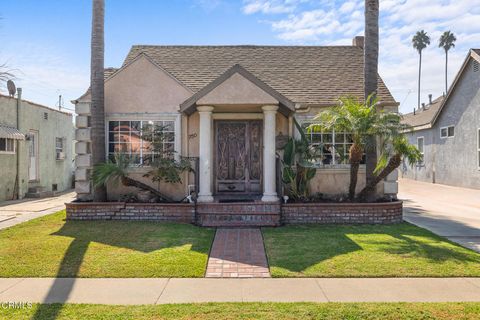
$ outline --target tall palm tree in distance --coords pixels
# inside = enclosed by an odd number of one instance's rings
[[[94,166],[105,162],[106,153],[105,144],[105,127],[104,94],[104,16],[105,4],[104,0],[93,0],[92,23],[91,46],[91,81],[90,85],[91,89],[91,142],[92,162]],[[96,186],[93,191],[93,201],[106,201],[106,190],[104,186]]]
[[[419,108],[420,106],[420,98],[421,92],[420,94],[421,84],[421,74],[422,56],[422,52],[430,43],[430,38],[424,30],[420,30],[422,31],[417,31],[412,40],[413,47],[418,51],[419,55],[419,64],[418,85],[418,103],[417,107]]]
[[[379,44],[379,0],[365,0],[365,30],[364,53],[364,97],[366,100],[369,96],[372,101],[376,101],[376,95],[378,87],[378,66]],[[377,163],[376,137],[374,136],[369,137],[366,150],[366,183],[369,184],[375,177],[375,173],[374,173]],[[375,197],[375,190],[372,190],[367,196],[367,200],[373,200]]]
[[[457,40],[454,34],[450,31],[445,31],[441,36],[439,40],[439,47],[444,49],[445,53],[445,94],[449,93],[448,92],[448,61],[448,51],[453,47],[455,47],[455,41]]]

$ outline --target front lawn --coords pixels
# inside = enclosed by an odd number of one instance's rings
[[[147,222],[115,221],[65,221],[65,211],[57,213],[37,219],[0,231],[0,277],[203,277],[207,262],[209,250],[214,236],[214,230],[183,224]]]
[[[32,309],[9,310],[0,308],[0,318],[13,320],[28,319],[87,320],[95,319],[110,320],[124,320],[128,319],[137,320],[184,319],[280,319],[286,319],[373,320],[424,320],[428,319],[445,320],[468,320],[478,319],[480,312],[480,303],[326,303],[322,304],[310,303],[210,303],[208,304],[190,304],[143,306],[82,305],[78,304],[63,305],[34,305]]]
[[[407,223],[393,225],[343,225],[291,226],[279,228],[263,228],[263,234],[272,277],[455,277],[480,276],[480,254],[453,243],[426,230]]]

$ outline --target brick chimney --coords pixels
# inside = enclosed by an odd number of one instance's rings
[[[364,46],[364,36],[357,36],[353,38],[352,45],[358,47],[362,48],[363,50]]]

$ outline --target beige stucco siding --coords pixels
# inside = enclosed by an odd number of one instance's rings
[[[206,95],[197,101],[197,105],[230,105],[234,104],[239,105],[259,105],[278,104],[278,101],[240,74],[236,73],[230,77]]]
[[[142,55],[135,60],[116,73],[105,82],[105,114],[132,113],[167,113],[178,112],[180,103],[181,103],[193,94],[190,91],[166,72],[152,62],[146,56]],[[90,93],[78,100],[81,101],[91,101]]]

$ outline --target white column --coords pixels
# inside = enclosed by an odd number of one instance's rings
[[[275,142],[276,132],[276,113],[279,106],[263,106],[262,108],[264,115],[264,136],[263,138],[264,142],[263,163],[264,193],[262,199],[265,202],[270,202],[277,201],[278,199],[276,191],[276,162],[275,149],[276,140]]]
[[[197,108],[200,117],[199,140],[199,192],[197,202],[213,202],[212,191],[212,112],[214,108],[210,106],[199,106]]]

